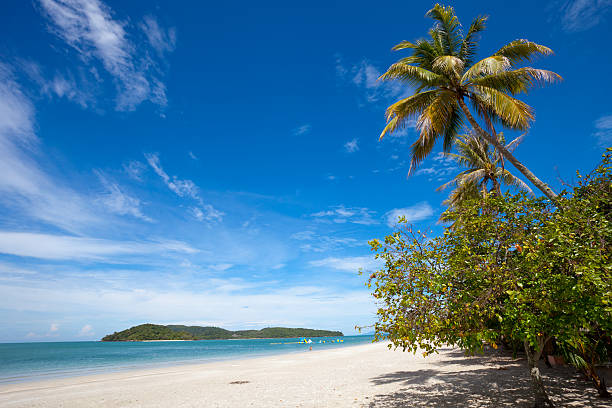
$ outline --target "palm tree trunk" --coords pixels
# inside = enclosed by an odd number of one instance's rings
[[[509,161],[534,185],[544,193],[551,201],[555,200],[557,196],[549,186],[540,180],[525,166],[514,157],[497,139],[492,136],[481,127],[472,115],[462,97],[458,97],[458,102],[462,110],[475,131],[476,131],[490,143]]]

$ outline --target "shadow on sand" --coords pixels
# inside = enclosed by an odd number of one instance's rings
[[[408,407],[488,407],[532,407],[531,383],[524,360],[512,358],[504,353],[488,351],[485,355],[466,357],[461,350],[445,349],[444,358],[440,365],[449,368],[444,370],[428,369],[392,372],[371,379],[372,384],[379,386],[394,383],[400,387],[398,392],[375,395],[367,406],[385,408]],[[612,407],[612,401],[599,398],[595,389],[570,367],[564,367],[551,369],[542,365],[541,370],[550,398],[560,407],[593,407],[597,408]]]

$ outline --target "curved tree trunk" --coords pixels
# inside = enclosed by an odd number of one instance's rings
[[[555,200],[557,196],[549,186],[540,180],[525,166],[520,162],[495,138],[481,127],[472,115],[462,97],[458,97],[458,102],[462,110],[475,131],[479,133],[483,137],[491,144],[509,161],[534,185],[544,193],[551,201]]]
[[[542,380],[538,366],[538,362],[543,348],[543,343],[536,351],[532,350],[527,340],[524,340],[524,346],[527,357],[529,369],[531,378],[535,401],[534,408],[547,408],[554,407],[554,405],[547,395]]]

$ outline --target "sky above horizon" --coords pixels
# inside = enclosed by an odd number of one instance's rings
[[[389,234],[399,214],[420,229],[441,230],[437,222],[446,194],[434,191],[459,170],[436,152],[408,179],[409,145],[417,137],[413,127],[378,142],[386,105],[411,91],[403,85],[376,82],[381,72],[405,54],[389,51],[397,42],[424,37],[432,22],[423,16],[433,1],[392,2],[374,9],[371,2],[245,2],[233,3],[85,0],[4,0],[0,17],[0,332],[1,342],[89,340],[141,323],[214,325],[234,330],[278,326],[341,330],[354,335],[354,326],[374,323],[375,306],[357,270],[377,267],[366,241]],[[465,26],[478,14],[490,15],[479,56],[487,56],[512,39],[525,38],[551,47],[556,53],[531,65],[559,72],[565,81],[520,97],[536,109],[536,121],[515,155],[558,192],[575,179],[575,171],[587,172],[597,165],[605,146],[612,146],[611,84],[606,79],[612,65],[609,49],[612,0],[463,2],[454,6]]]

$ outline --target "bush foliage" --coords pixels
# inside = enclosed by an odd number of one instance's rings
[[[531,363],[537,362],[547,342],[554,340],[557,347],[569,354],[578,355],[587,367],[609,359],[609,341],[612,330],[612,265],[610,261],[612,238],[612,150],[609,149],[598,168],[587,176],[579,176],[578,185],[569,193],[563,193],[554,202],[528,197],[523,194],[489,195],[481,199],[464,202],[445,215],[452,223],[441,236],[430,237],[405,225],[381,241],[370,241],[371,248],[384,263],[384,267],[372,274],[368,282],[379,305],[375,327],[377,339],[388,339],[397,347],[412,351],[420,349],[429,354],[445,344],[457,345],[472,353],[482,350],[485,343],[495,347],[502,341],[523,344]],[[593,371],[591,375],[597,386],[599,381]]]

